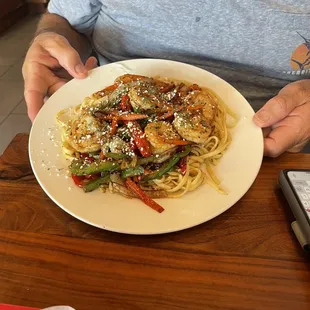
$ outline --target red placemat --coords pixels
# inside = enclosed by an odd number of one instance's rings
[[[40,310],[39,308],[27,307],[15,305],[4,304],[0,304],[0,310]]]

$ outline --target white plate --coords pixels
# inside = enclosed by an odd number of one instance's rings
[[[31,163],[34,173],[39,183],[48,196],[59,206],[68,213],[82,221],[100,228],[117,232],[132,234],[157,234],[171,232],[189,228],[207,221],[219,215],[235,204],[248,190],[254,181],[260,168],[263,155],[263,142],[262,131],[253,124],[252,119],[254,112],[243,96],[229,84],[218,77],[206,71],[196,67],[178,62],[152,59],[124,61],[103,66],[93,70],[85,80],[72,80],[51,96],[42,108],[36,118],[30,134],[29,150]],[[131,73],[152,76],[156,75],[184,80],[208,87],[216,92],[240,117],[239,123],[232,131],[232,143],[216,168],[216,173],[222,181],[222,187],[228,190],[229,195],[222,195],[207,185],[203,185],[197,190],[177,199],[159,199],[160,204],[166,209],[163,213],[159,214],[136,199],[128,199],[116,194],[102,193],[98,191],[86,194],[79,188],[74,185],[71,178],[65,177],[68,163],[62,156],[60,141],[60,132],[55,120],[55,115],[59,110],[77,105],[87,96],[113,83],[115,78],[126,73]]]

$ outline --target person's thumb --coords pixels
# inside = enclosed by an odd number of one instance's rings
[[[55,92],[69,81],[69,79],[64,78],[60,78],[60,80],[49,88],[48,92],[48,96],[50,96]],[[85,64],[85,69],[86,69],[88,73],[88,71],[93,69],[97,67],[97,59],[93,56],[89,58],[88,59]]]
[[[294,97],[290,96],[277,95],[271,99],[255,114],[254,119],[255,124],[263,128],[271,126],[288,116],[297,105],[298,104],[294,101]]]
[[[59,64],[74,78],[83,78],[87,77],[87,70],[83,64],[80,57],[78,53],[70,44],[67,39],[62,36],[58,35],[51,38],[46,38],[40,41],[41,46],[53,57],[58,60]]]
[[[301,80],[289,84],[282,89],[276,96],[271,99],[255,114],[254,119],[255,124],[262,128],[269,127],[279,122],[284,119],[296,108],[309,102],[310,94],[310,80]]]
[[[89,58],[88,59],[85,64],[85,69],[88,71],[93,69],[96,68],[98,63],[96,58],[93,56],[92,56]]]

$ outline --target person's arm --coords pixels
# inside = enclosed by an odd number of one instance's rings
[[[35,38],[40,35],[47,32],[51,33],[55,33],[62,36],[66,38],[72,47],[77,51],[81,58],[84,62],[90,55],[92,51],[91,45],[89,41],[86,36],[76,31],[69,23],[66,19],[56,14],[46,13],[41,19],[37,27],[37,30],[35,34]]]

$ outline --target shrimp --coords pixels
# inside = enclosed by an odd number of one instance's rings
[[[115,83],[120,85],[129,89],[128,95],[129,95],[131,102],[132,107],[133,105],[134,110],[143,111],[155,109],[158,106],[162,105],[163,102],[168,95],[168,94],[161,93],[164,89],[172,85],[159,80],[138,75],[133,75],[127,74],[122,76],[115,80]]]
[[[67,140],[70,145],[79,152],[83,153],[88,152],[92,152],[99,151],[102,145],[108,138],[111,130],[109,124],[105,122],[99,121],[96,118],[89,114],[82,114],[67,124],[66,129]]]
[[[85,98],[83,102],[76,108],[76,112],[81,114],[88,113],[92,114],[96,111],[101,110],[105,110],[110,109],[114,107],[120,102],[122,97],[127,91],[127,87],[125,85],[121,85],[116,88],[116,89],[108,91],[107,93],[104,93],[104,91],[100,91],[90,96]],[[104,96],[97,95],[101,92]]]
[[[168,151],[169,150],[175,150],[177,146],[165,141],[180,139],[180,137],[171,124],[167,122],[163,121],[158,121],[160,122],[156,122],[148,123],[144,131],[147,139],[151,145],[152,153],[155,154],[162,154]]]
[[[119,77],[115,80],[115,84],[122,85],[120,84],[124,84],[141,83],[152,85],[156,85],[156,87],[161,88],[167,87],[169,84],[158,79],[148,77],[141,75],[127,74],[125,74]]]
[[[194,106],[198,106],[202,105],[203,107],[202,112],[205,119],[207,121],[210,123],[213,121],[217,113],[218,108],[217,103],[206,90],[201,90],[203,91],[193,91],[186,96],[184,100],[189,104]]]
[[[125,74],[115,79],[115,83],[118,84],[127,84],[132,82],[141,81],[149,82],[153,80],[154,79],[145,76],[139,75],[129,74]]]
[[[162,100],[156,95],[156,91],[155,88],[150,85],[136,85],[130,89],[129,94],[131,104],[135,111],[142,111],[155,109],[157,105],[159,105]]]
[[[105,96],[96,100],[95,97],[86,97],[82,103],[75,108],[76,113],[83,115],[84,114],[92,114],[94,111],[101,110],[108,107],[109,105],[109,96]]]
[[[208,93],[209,92],[203,90],[201,91],[192,91],[183,99],[184,103],[193,107],[201,107],[200,109],[196,109],[183,111],[175,113],[175,118],[173,122],[173,126],[181,137],[185,139],[196,143],[203,144],[209,137],[212,134],[213,128],[212,124],[217,113],[218,108],[217,103],[213,99]]]

